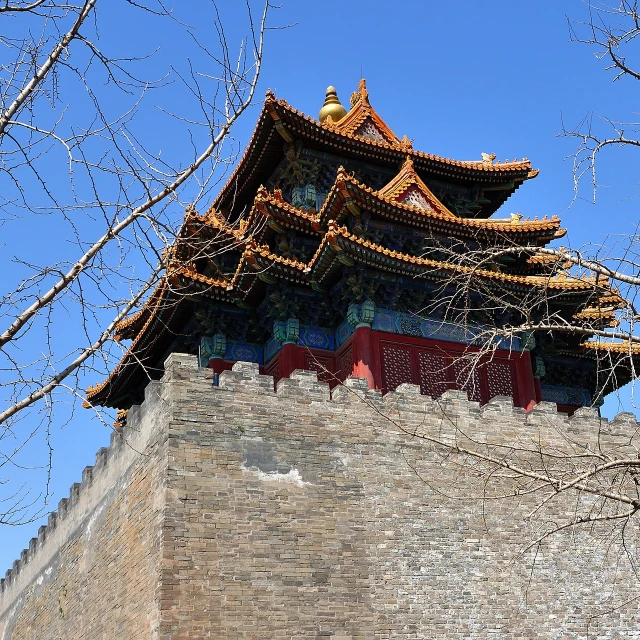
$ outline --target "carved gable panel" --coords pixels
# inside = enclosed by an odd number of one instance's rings
[[[366,118],[358,128],[355,132],[355,135],[359,136],[379,142],[388,142],[387,140],[381,132],[376,126],[371,118]]]
[[[433,211],[433,208],[422,191],[416,186],[412,185],[398,198],[398,202],[429,211]]]

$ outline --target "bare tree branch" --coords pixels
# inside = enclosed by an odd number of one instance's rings
[[[5,248],[3,272],[7,276],[0,291],[0,391],[0,469],[8,472],[0,477],[0,523],[29,521],[48,498],[48,490],[36,491],[8,468],[50,472],[50,462],[25,466],[23,460],[28,443],[38,436],[48,443],[52,422],[62,423],[71,414],[88,377],[105,376],[122,350],[113,339],[116,326],[146,300],[174,255],[171,251],[185,206],[207,197],[231,164],[229,132],[254,100],[262,64],[264,40],[271,8],[268,0],[218,6],[214,0],[199,5],[196,20],[190,7],[166,8],[160,0],[118,0],[118,6],[89,0],[62,4],[48,0],[0,1],[0,14],[15,14],[0,39],[0,175],[4,180],[0,205],[0,224],[13,256]],[[39,252],[10,239],[21,232],[24,224],[50,235],[58,250],[52,259],[40,259]],[[145,38],[115,46],[109,12],[119,12],[119,19],[145,21]],[[205,247],[194,247],[195,260],[199,251],[225,253],[230,247],[229,241],[213,240]],[[158,20],[174,32],[169,42],[154,40]],[[236,44],[227,32],[245,20],[246,37]],[[193,44],[199,27],[218,34],[217,42],[208,36]],[[163,69],[163,47],[179,47]],[[173,129],[169,147],[157,133],[166,127]],[[173,99],[178,82],[186,89],[179,104]],[[255,5],[260,9],[259,19],[254,20]]]

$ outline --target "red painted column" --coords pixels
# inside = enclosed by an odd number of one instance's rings
[[[375,382],[373,358],[372,337],[372,330],[370,326],[364,325],[360,325],[355,330],[352,345],[352,350],[354,362],[354,376],[367,379],[369,388],[373,389],[376,388]]]
[[[526,411],[530,411],[537,403],[537,398],[536,389],[533,376],[533,371],[531,363],[531,356],[529,350],[525,350],[515,355],[516,371],[516,379],[520,406],[522,406]]]
[[[536,396],[536,402],[541,402],[542,400],[542,394],[540,378],[535,378],[534,376],[534,384]]]
[[[303,348],[292,342],[285,342],[282,347],[278,355],[278,373],[280,378],[289,377],[292,372],[297,369],[304,369],[304,352]]]

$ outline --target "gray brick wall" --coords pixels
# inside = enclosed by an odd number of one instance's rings
[[[418,388],[407,384],[383,398],[356,378],[332,392],[310,372],[296,372],[274,391],[272,378],[260,376],[255,365],[239,363],[220,376],[220,387],[212,387],[210,371],[197,368],[196,358],[175,353],[168,360],[165,378],[133,414],[121,438],[135,440],[143,456],[115,444],[117,450],[103,468],[86,476],[64,518],[52,519],[55,532],[65,520],[71,522],[64,535],[46,532],[6,580],[0,603],[0,639],[77,637],[204,638],[623,638],[640,637],[634,597],[640,596],[629,558],[635,559],[635,532],[627,532],[627,556],[598,529],[555,534],[540,550],[521,551],[551,522],[562,523],[572,511],[572,498],[551,501],[530,518],[535,496],[490,498],[498,488],[509,494],[510,478],[498,478],[488,485],[469,461],[458,455],[447,456],[416,435],[427,434],[495,451],[495,444],[530,448],[533,461],[537,445],[570,451],[576,441],[632,451],[637,428],[635,417],[623,413],[609,424],[587,409],[569,419],[544,402],[528,415],[501,397],[481,408],[459,392],[447,392],[438,403],[419,394]],[[93,477],[105,477],[99,492]]]

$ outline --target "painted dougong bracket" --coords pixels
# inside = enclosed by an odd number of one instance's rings
[[[199,349],[199,365],[202,367],[207,367],[211,359],[224,359],[226,352],[226,335],[218,333],[213,336],[205,336],[201,338]]]
[[[362,326],[371,327],[373,323],[375,315],[375,305],[370,299],[360,304],[352,303],[348,306],[347,315],[347,321],[356,328]]]
[[[285,321],[275,321],[273,327],[273,334],[276,341],[282,344],[297,344],[299,337],[299,320],[295,318],[290,318]]]

